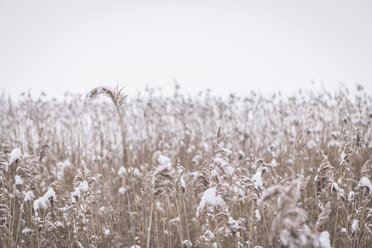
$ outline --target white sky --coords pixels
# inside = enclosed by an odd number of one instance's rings
[[[372,93],[372,0],[336,0],[286,1],[282,0],[236,1],[231,0],[221,1],[214,0],[206,1],[151,1],[129,0],[113,1],[51,0],[39,1],[0,0],[0,88],[13,97],[28,89],[37,92],[43,90],[50,96],[61,96],[65,90],[84,93],[94,87],[101,85],[113,86],[117,84],[126,87],[129,96],[146,87],[162,87],[165,93],[172,93],[174,88],[173,77],[177,80],[184,91],[194,93],[210,87],[214,93],[224,95],[233,91],[243,95],[251,90],[270,93],[279,89],[285,92],[292,92],[300,87],[309,88],[311,80],[315,81],[315,87],[320,88],[321,83],[327,88],[334,90],[340,82],[353,88],[356,83],[361,84]]]

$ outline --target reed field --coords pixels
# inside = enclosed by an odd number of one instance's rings
[[[134,95],[126,95],[125,89],[102,87],[93,89],[85,95],[66,93],[63,99],[51,99],[43,94],[36,98],[25,93],[17,99],[11,99],[3,93],[0,100],[0,247],[131,247],[135,248],[158,247],[214,247],[218,248],[243,247],[319,247],[372,247],[372,95],[360,86],[355,89],[339,88],[336,92],[301,90],[289,97],[279,93],[263,96],[254,92],[244,92],[224,98],[215,96],[209,89],[194,96],[185,95],[177,85],[172,95],[164,96],[159,89],[148,89]]]

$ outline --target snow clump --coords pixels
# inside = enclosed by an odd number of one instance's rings
[[[365,177],[362,177],[359,182],[358,185],[360,187],[364,187],[368,188],[369,192],[372,193],[372,185],[369,179]]]
[[[11,152],[9,156],[10,156],[9,161],[9,165],[11,165],[16,161],[20,159],[22,155],[21,150],[18,148],[14,148]]]
[[[15,178],[15,185],[23,185],[23,182],[20,176],[18,175],[16,175]]]
[[[320,248],[331,248],[330,239],[330,233],[329,235],[328,231],[323,231],[325,232],[321,232],[319,238]]]
[[[201,213],[204,209],[205,207],[210,206],[224,206],[225,204],[225,203],[221,196],[217,195],[217,191],[216,187],[212,187],[208,189],[203,193],[203,194],[199,205],[197,209],[196,215],[197,219]]]
[[[54,190],[52,189],[54,188],[49,188],[49,190],[41,197],[34,201],[34,202],[33,206],[35,211],[35,215],[38,216],[38,210],[40,207],[44,208],[44,209],[48,207],[49,203],[51,203],[55,201],[56,199],[56,195]]]

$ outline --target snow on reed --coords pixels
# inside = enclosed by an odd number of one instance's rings
[[[38,211],[40,207],[44,209],[45,209],[52,203],[56,201],[56,195],[54,190],[52,189],[54,188],[49,188],[47,192],[41,197],[34,201],[33,207],[35,211],[35,215],[38,216]]]
[[[16,161],[21,158],[22,154],[20,149],[18,148],[14,148],[9,155],[9,165],[11,165]]]
[[[15,178],[15,185],[23,185],[23,182],[20,176],[18,175],[16,175]]]
[[[28,191],[25,193],[24,200],[26,202],[31,202],[34,198],[35,196],[33,192],[32,191]]]
[[[360,187],[364,187],[368,188],[368,189],[371,195],[372,193],[372,185],[370,181],[367,177],[362,177],[359,182],[358,185]]]
[[[330,235],[328,231],[323,231],[325,232],[321,232],[319,238],[319,248],[331,248],[330,237]]]
[[[351,227],[351,232],[354,233],[358,232],[359,228],[359,220],[355,219],[353,219]]]
[[[225,204],[225,203],[221,196],[217,195],[217,191],[216,187],[212,187],[208,189],[203,193],[203,194],[200,202],[196,212],[196,217],[198,218],[201,213],[207,207],[211,207],[224,206]]]
[[[78,202],[76,201],[80,198],[81,192],[87,192],[89,190],[89,186],[87,181],[85,180],[79,183],[78,187],[76,187],[75,191],[71,193],[71,199],[73,203]]]

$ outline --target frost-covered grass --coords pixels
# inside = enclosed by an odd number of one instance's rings
[[[270,97],[263,97],[252,92],[243,97],[232,95],[227,99],[216,97],[209,91],[200,93],[199,97],[189,97],[176,90],[173,97],[162,96],[159,91],[150,89],[143,93],[126,98],[121,91],[101,87],[91,91],[87,100],[92,100],[100,95],[108,96],[113,101],[86,101],[79,95],[66,94],[64,101],[49,100],[43,95],[35,100],[26,94],[16,101],[0,96],[0,247],[372,247],[372,96],[359,87],[355,94],[343,88],[336,92],[300,92],[289,98],[277,94]]]

